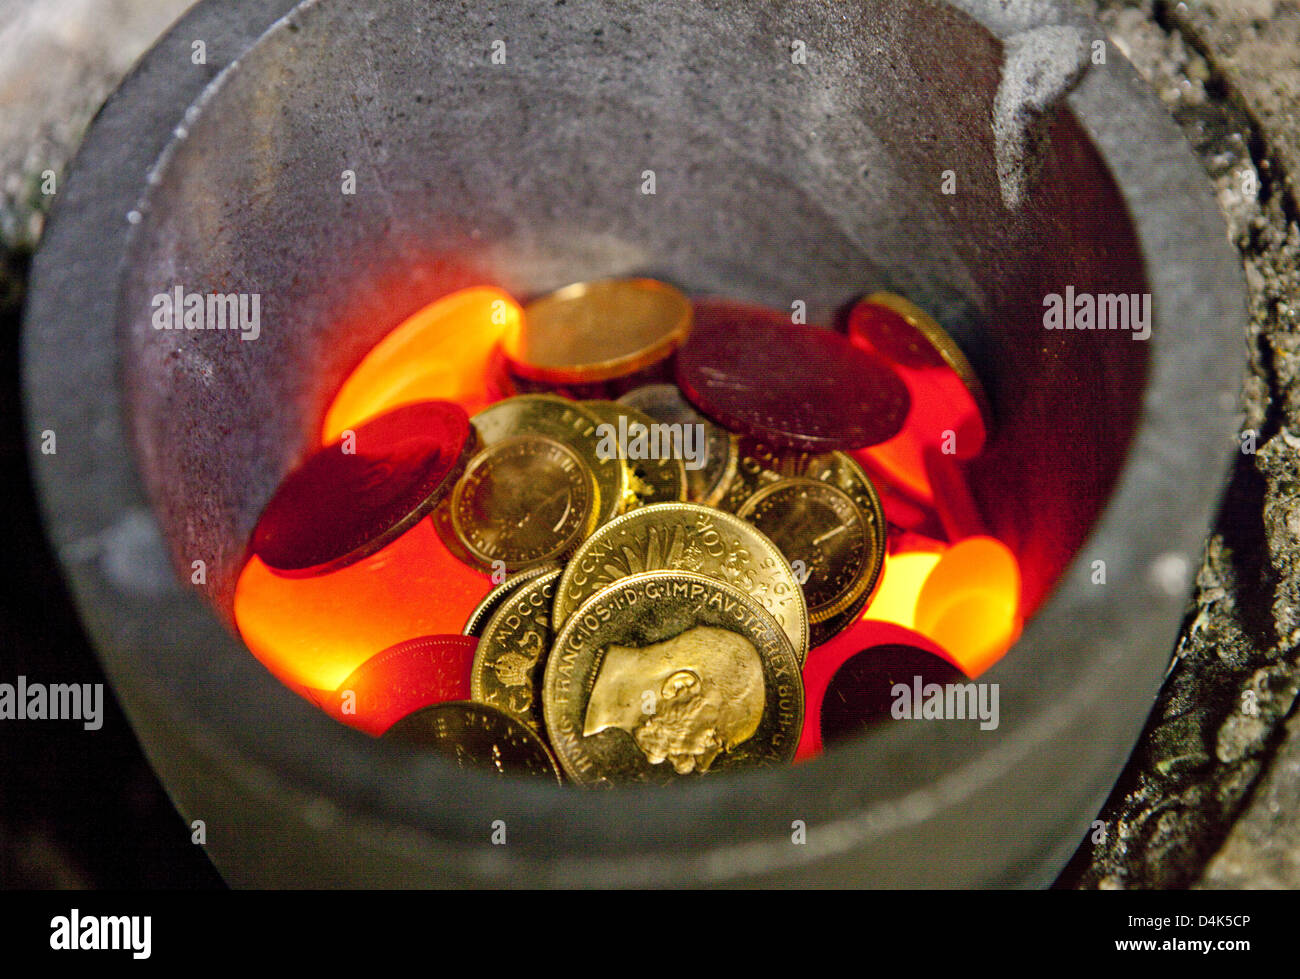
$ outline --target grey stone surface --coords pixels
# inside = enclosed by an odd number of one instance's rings
[[[51,169],[59,179],[93,114],[139,56],[191,4],[193,0],[0,0],[0,244],[7,248],[33,246],[38,238],[52,195],[45,192],[41,174]]]
[[[1250,372],[1243,382],[1243,450],[1197,577],[1196,589],[1171,670],[1135,754],[1102,813],[1104,841],[1085,843],[1062,883],[1107,888],[1190,886],[1300,886],[1300,808],[1285,803],[1296,796],[1300,727],[1292,720],[1300,674],[1296,645],[1300,634],[1300,361],[1296,322],[1300,245],[1293,181],[1300,143],[1296,123],[1300,92],[1300,19],[1294,5],[1263,0],[1215,0],[1191,4],[1102,2],[1097,17],[1174,113],[1214,180],[1232,241],[1241,253],[1248,288]]]
[[[1295,888],[1300,882],[1300,716],[1293,715],[1287,723],[1282,743],[1269,762],[1267,773],[1255,789],[1248,806],[1235,823],[1225,843],[1206,868],[1201,884],[1215,887],[1262,887]]]

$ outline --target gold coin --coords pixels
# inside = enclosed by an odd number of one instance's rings
[[[666,784],[680,779],[791,762],[803,725],[803,690],[799,660],[787,634],[765,609],[742,590],[704,575],[678,571],[660,571],[630,576],[594,595],[573,614],[557,636],[545,670],[543,704],[547,731],[564,772],[580,785],[605,786],[628,783]]]
[[[852,457],[843,452],[807,453],[778,450],[769,445],[750,438],[740,438],[740,457],[735,474],[718,507],[729,512],[737,512],[759,490],[782,479],[803,477],[830,483],[847,494],[861,510],[872,527],[879,547],[883,550],[885,546],[886,525],[882,505],[874,486],[861,467]]]
[[[876,527],[880,535],[880,544],[884,544],[885,523],[882,506],[875,486],[859,464],[848,454],[839,451],[807,456],[799,461],[800,476],[829,483],[848,495]]]
[[[881,559],[861,595],[848,607],[829,619],[811,628],[813,645],[824,643],[858,618],[863,608],[875,594],[883,567],[883,556],[887,548],[887,525],[881,501],[874,485],[858,463],[843,451],[805,456],[799,464],[805,477],[829,483],[847,494],[855,503],[873,531],[876,549]]]
[[[755,526],[777,545],[792,565],[797,578],[802,581],[810,622],[821,623],[848,608],[875,583],[885,555],[874,529],[850,496],[831,483],[809,478],[782,479],[756,492],[741,508],[737,515]]]
[[[505,601],[484,629],[476,650],[471,671],[471,699],[493,706],[520,721],[539,734],[544,734],[541,686],[545,662],[554,638],[550,620],[556,583],[561,572],[557,569],[527,582]]]
[[[861,302],[886,307],[911,325],[953,371],[967,388],[975,402],[986,431],[991,428],[991,412],[987,396],[976,372],[957,343],[929,314],[906,298],[893,293],[881,291],[869,295]]]
[[[383,735],[384,739],[429,749],[448,757],[462,769],[485,771],[497,775],[519,775],[539,777],[558,782],[562,781],[554,756],[539,736],[521,723],[493,707],[465,700],[435,704],[417,711],[400,720]]]
[[[603,456],[614,453],[626,467],[626,485],[623,506],[624,511],[656,503],[683,501],[686,497],[687,481],[683,456],[689,450],[693,451],[696,432],[672,427],[656,421],[641,411],[613,401],[590,400],[581,402],[582,407],[601,420],[596,430],[601,440],[600,451]]]
[[[462,631],[463,635],[479,638],[487,624],[512,593],[525,583],[552,570],[559,570],[558,565],[544,564],[511,575],[491,590],[469,616]]]
[[[652,384],[636,388],[618,399],[618,403],[638,409],[659,422],[691,428],[695,434],[697,458],[686,465],[687,497],[689,501],[711,506],[717,506],[735,473],[739,452],[739,437],[714,423],[696,410],[684,397],[675,384]],[[702,437],[703,443],[702,453],[697,443]]]
[[[781,450],[747,436],[739,438],[738,462],[733,476],[717,505],[721,509],[733,513],[737,512],[750,497],[760,489],[781,479],[802,475],[803,464],[813,454]]]
[[[553,620],[558,630],[581,604],[601,590],[626,577],[643,572],[665,570],[696,572],[741,589],[768,610],[787,633],[801,664],[808,648],[809,628],[804,594],[789,564],[776,545],[748,523],[732,515],[693,503],[668,503],[639,508],[602,526],[575,551],[565,568],[556,591]]]
[[[592,475],[577,454],[563,443],[536,435],[521,435],[495,443],[474,456],[437,521],[450,548],[487,570],[502,565],[510,572],[562,558],[594,529],[597,491]],[[449,538],[444,529],[449,522],[453,535]]]
[[[605,381],[633,374],[667,358],[686,338],[692,325],[692,310],[688,298],[670,285],[650,279],[608,279],[573,284],[528,303],[518,329],[503,339],[503,350],[513,372],[527,379],[563,384]]]
[[[801,457],[808,457],[808,453],[785,452],[750,437],[738,437],[738,462],[732,477],[717,504],[719,508],[732,513],[737,512],[750,497],[760,489],[781,479],[799,475],[797,461]]]
[[[846,629],[861,617],[864,609],[871,597],[870,591],[864,591],[851,605],[828,619],[810,625],[810,643],[813,650]]]
[[[595,432],[599,421],[577,403],[549,395],[522,395],[499,401],[476,414],[471,420],[483,444],[489,446],[506,438],[527,434],[541,435],[562,442],[577,453],[594,477],[598,492],[595,506],[597,527],[618,514],[626,488],[625,470],[619,459],[602,459],[598,451],[599,439]]]

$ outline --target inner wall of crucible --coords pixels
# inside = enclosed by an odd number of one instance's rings
[[[480,25],[457,22],[413,34],[411,20],[432,16],[419,5],[401,2],[364,12],[327,2],[306,8],[271,31],[191,111],[152,178],[128,261],[119,310],[121,359],[137,462],[183,581],[196,559],[207,565],[206,595],[229,624],[235,586],[257,518],[284,476],[316,446],[324,412],[345,378],[373,345],[414,311],[450,291],[476,284],[497,285],[523,300],[575,280],[648,274],[696,294],[719,294],[785,308],[802,299],[810,321],[830,325],[854,298],[881,288],[902,293],[936,316],[966,347],[994,404],[994,437],[969,474],[988,526],[1020,560],[1025,614],[1040,605],[1094,523],[1125,457],[1147,369],[1147,347],[1128,334],[1048,332],[1043,325],[1043,297],[1065,291],[1132,294],[1148,292],[1132,224],[1107,168],[1067,109],[1049,114],[1047,147],[1020,206],[1006,205],[994,161],[993,110],[1003,56],[1000,43],[963,14],[929,5],[866,4],[861,30],[844,34],[829,19],[800,26],[807,49],[837,53],[796,65],[765,10],[740,10],[721,20],[697,10],[655,58],[638,58],[614,36],[517,35],[505,66],[490,65]],[[258,296],[259,333],[155,329],[153,296],[186,292]]]

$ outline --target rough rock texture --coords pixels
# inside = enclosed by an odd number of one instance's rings
[[[1060,883],[1071,887],[1300,886],[1300,723],[1285,721],[1294,711],[1300,676],[1300,353],[1296,303],[1300,301],[1300,243],[1294,182],[1300,160],[1300,15],[1295,4],[1265,0],[1212,0],[1197,3],[1103,2],[1096,13],[1115,41],[1169,105],[1215,182],[1232,240],[1242,254],[1251,320],[1248,330],[1249,374],[1243,381],[1243,449],[1206,553],[1174,662],[1139,745],[1100,817],[1106,825],[1102,843],[1085,842]]]
[[[0,0],[0,151],[0,246],[6,249],[32,245],[37,240],[52,197],[42,175],[52,170],[58,180],[95,111],[138,57],[191,4],[192,0]]]

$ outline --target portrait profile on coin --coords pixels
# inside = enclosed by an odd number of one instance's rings
[[[744,636],[724,628],[697,625],[670,639],[642,647],[611,645],[605,650],[590,695],[582,732],[588,738],[612,727],[627,731],[651,765],[670,761],[678,774],[705,773],[721,752],[730,751],[756,734],[766,706],[763,664],[757,647]]]

